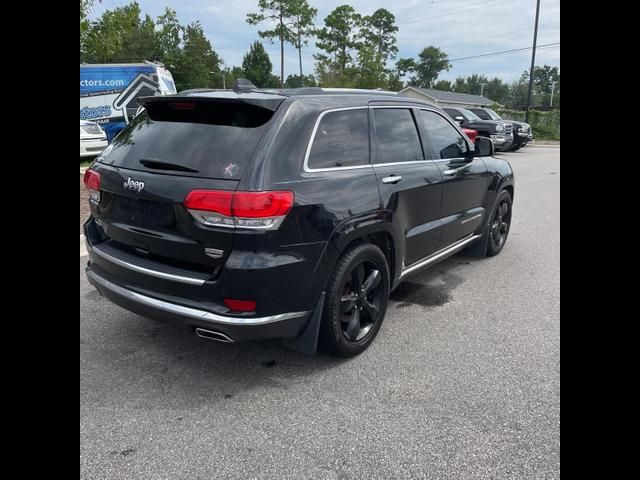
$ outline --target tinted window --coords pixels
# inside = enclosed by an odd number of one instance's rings
[[[331,112],[324,115],[318,126],[314,139],[308,162],[309,168],[315,169],[367,165],[369,161],[369,133],[367,109],[351,110]]]
[[[479,117],[484,120],[490,120],[492,119],[489,113],[481,109],[469,109]]]
[[[375,126],[377,142],[377,154],[376,163],[390,163],[423,160],[424,158],[416,126],[411,110],[407,109],[388,109],[374,109]]]
[[[471,121],[482,120],[478,116],[469,110],[467,109],[462,108],[458,110],[462,113],[462,114],[467,120]]]
[[[434,153],[434,159],[446,159],[463,157],[468,149],[467,143],[460,133],[442,116],[434,112],[421,110],[421,115],[425,129],[426,140],[430,145]]]
[[[181,103],[182,109],[166,105],[148,105],[147,109],[133,120],[112,142],[112,149],[100,162],[135,170],[149,170],[160,171],[163,165],[171,165],[173,169],[185,174],[215,178],[240,178],[244,171],[273,113],[269,110],[248,105],[216,103],[205,104]]]
[[[453,119],[458,116],[464,117],[462,114],[462,113],[457,110],[448,108],[444,108],[443,110]]]

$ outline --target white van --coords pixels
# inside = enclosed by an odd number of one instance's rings
[[[109,142],[134,117],[138,108],[137,98],[143,96],[176,94],[176,88],[171,73],[160,64],[149,62],[134,64],[80,64],[80,120],[92,121],[98,123],[105,130]]]

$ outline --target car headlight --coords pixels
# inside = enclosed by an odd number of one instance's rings
[[[499,124],[498,126],[497,124],[496,131],[499,132],[504,132],[504,126],[503,124]]]

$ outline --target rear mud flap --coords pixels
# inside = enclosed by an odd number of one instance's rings
[[[285,346],[293,350],[304,354],[313,355],[316,353],[317,349],[320,323],[321,321],[325,297],[326,293],[323,291],[305,329],[301,335],[297,337],[284,339],[283,342]]]

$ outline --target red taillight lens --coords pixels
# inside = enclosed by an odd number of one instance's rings
[[[250,218],[255,218],[274,217],[286,215],[290,210],[293,205],[294,200],[294,196],[293,192],[287,191],[274,191],[270,192],[236,192],[233,197],[232,206],[233,215],[237,217]]]
[[[185,207],[189,210],[196,220],[207,225],[231,228],[268,229],[276,229],[284,219],[293,206],[295,197],[293,192],[287,191],[248,192],[241,191],[237,192],[208,190],[193,190],[187,196],[184,202]]]
[[[232,216],[232,201],[234,192],[228,191],[198,190],[192,190],[187,196],[184,202],[184,204],[188,209],[212,212],[216,212],[226,216]]]
[[[83,178],[85,186],[89,189],[97,191],[101,190],[100,189],[100,184],[101,182],[99,173],[90,169],[86,169],[85,173]]]
[[[224,298],[223,302],[230,310],[240,312],[255,312],[256,308],[256,302],[251,300],[240,300]]]

